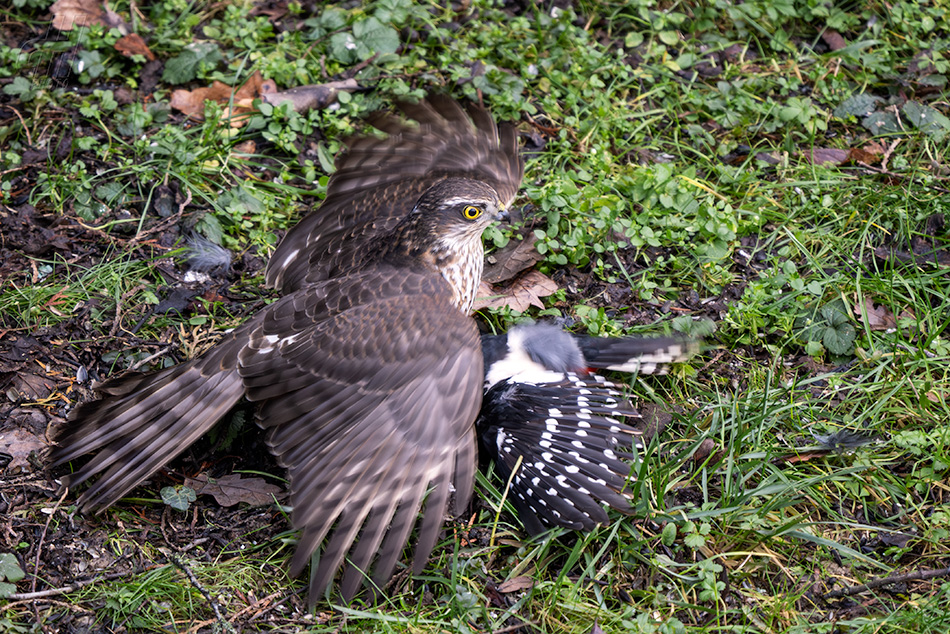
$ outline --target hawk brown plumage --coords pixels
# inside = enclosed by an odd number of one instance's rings
[[[354,139],[329,184],[326,202],[287,234],[267,272],[267,280],[285,294],[202,355],[186,363],[153,374],[124,377],[101,386],[102,399],[77,407],[51,458],[56,466],[93,452],[94,457],[63,481],[69,487],[99,476],[78,500],[82,509],[101,509],[113,503],[204,434],[242,397],[259,404],[259,423],[268,430],[268,444],[289,473],[293,525],[302,532],[290,569],[296,576],[324,543],[310,586],[312,602],[330,586],[346,557],[350,560],[339,587],[345,601],[354,596],[368,570],[379,587],[389,579],[424,504],[414,555],[415,571],[420,569],[434,546],[454,489],[456,511],[466,505],[472,493],[476,451],[473,425],[481,402],[483,362],[477,328],[469,313],[482,268],[481,232],[499,217],[520,183],[521,167],[514,130],[497,127],[484,109],[465,110],[446,98],[437,97],[401,109],[419,123],[415,128],[388,114],[373,120],[389,137]]]
[[[432,95],[427,100],[414,104],[398,104],[404,116],[417,122],[417,126],[407,126],[402,118],[384,112],[369,117],[369,124],[386,133],[387,137],[363,136],[348,141],[348,150],[328,184],[327,197],[315,211],[304,218],[289,231],[268,262],[265,281],[286,294],[306,284],[330,278],[351,267],[362,258],[367,244],[375,238],[392,230],[425,191],[438,181],[448,178],[463,178],[479,181],[492,187],[506,206],[514,199],[522,181],[523,165],[518,152],[516,130],[510,125],[497,126],[486,109],[472,107],[464,111],[458,103],[443,95]]]

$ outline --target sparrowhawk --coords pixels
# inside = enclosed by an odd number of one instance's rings
[[[522,170],[514,129],[497,125],[483,108],[464,109],[445,97],[433,97],[419,104],[401,107],[417,124],[384,114],[370,121],[389,136],[355,138],[330,181],[325,202],[289,232],[274,254],[265,278],[285,294],[194,360],[152,374],[121,377],[99,387],[102,398],[74,409],[51,457],[56,466],[91,453],[96,454],[63,482],[70,487],[99,476],[78,499],[82,509],[101,509],[113,503],[207,432],[242,397],[259,404],[259,423],[268,430],[268,444],[289,473],[292,522],[302,533],[290,567],[298,575],[316,551],[322,550],[310,583],[311,603],[330,586],[347,557],[339,592],[345,601],[354,596],[368,571],[379,587],[388,580],[424,505],[413,557],[418,572],[434,546],[452,493],[456,509],[464,508],[471,496],[476,463],[474,423],[482,398],[483,362],[477,327],[469,314],[483,266],[481,232],[501,216],[520,185]]]

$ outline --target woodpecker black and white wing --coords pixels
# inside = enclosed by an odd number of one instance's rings
[[[583,376],[567,374],[560,380],[537,383],[504,380],[495,384],[486,394],[477,425],[482,447],[495,462],[503,479],[511,482],[509,495],[526,529],[534,535],[554,526],[586,531],[609,521],[604,504],[625,513],[631,512],[627,497],[628,479],[636,464],[634,447],[638,446],[639,431],[629,424],[640,417],[608,380],[596,375]]]
[[[518,325],[505,334],[482,336],[482,349],[485,360],[485,397],[478,422],[480,442],[506,480],[514,473],[510,493],[524,526],[533,534],[554,526],[587,530],[608,520],[604,505],[629,513],[627,497],[628,477],[636,466],[634,449],[639,431],[630,425],[641,417],[606,378],[587,372],[590,367],[645,374],[665,372],[668,364],[688,359],[698,348],[698,342],[676,337],[645,338],[629,337],[602,338],[574,335],[548,323]]]

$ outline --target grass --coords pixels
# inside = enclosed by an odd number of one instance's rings
[[[533,317],[559,317],[597,334],[709,330],[706,353],[666,377],[632,382],[635,398],[676,411],[644,454],[631,489],[636,512],[585,535],[565,533],[536,542],[525,539],[494,475],[480,476],[474,515],[457,520],[418,581],[401,574],[386,601],[375,607],[321,605],[307,617],[282,564],[290,538],[279,512],[262,512],[252,530],[232,535],[235,520],[206,503],[201,521],[227,536],[186,549],[177,568],[162,548],[200,538],[189,524],[198,520],[160,506],[156,490],[90,520],[72,519],[45,494],[36,493],[9,513],[16,526],[44,526],[47,541],[73,534],[77,520],[122,573],[48,600],[0,602],[0,629],[25,632],[82,617],[104,629],[197,631],[218,622],[209,597],[235,626],[271,631],[472,631],[591,632],[594,621],[603,632],[946,632],[949,582],[908,580],[847,598],[824,599],[825,592],[896,574],[947,567],[950,524],[946,508],[950,447],[950,279],[947,275],[947,157],[950,18],[939,1],[844,6],[798,2],[577,2],[564,9],[476,1],[460,12],[436,3],[378,0],[354,9],[289,2],[276,30],[252,2],[109,4],[146,39],[164,69],[146,71],[146,57],[118,54],[119,32],[100,25],[64,32],[48,28],[46,2],[23,0],[2,11],[12,29],[0,47],[0,218],[4,223],[0,343],[28,335],[71,354],[71,362],[48,365],[51,376],[74,376],[76,363],[108,372],[130,366],[172,341],[188,356],[265,300],[260,267],[281,231],[320,199],[334,155],[362,116],[400,97],[443,87],[459,98],[482,99],[499,118],[518,121],[530,154],[519,204],[532,206],[543,270],[562,286]],[[203,121],[189,121],[169,107],[172,90],[244,82],[256,70],[281,89],[353,76],[365,90],[343,94],[333,107],[301,113],[265,107],[240,128],[229,126],[222,105],[207,104]],[[201,233],[239,254],[234,279],[195,314],[151,314],[177,275],[171,249],[189,232]],[[18,554],[25,570],[56,587],[73,581],[52,570],[27,568],[44,553],[35,538],[22,534],[2,548]],[[816,438],[844,430],[876,438],[872,443],[829,453]],[[526,317],[503,309],[482,317],[499,327]],[[851,151],[852,159],[819,164],[808,157],[833,150]],[[72,64],[72,73],[50,79],[55,65]],[[509,236],[496,231],[488,244],[501,247]],[[151,72],[155,89],[138,94]]]

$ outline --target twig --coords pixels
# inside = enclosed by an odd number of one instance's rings
[[[882,586],[909,581],[924,580],[950,575],[950,567],[934,570],[919,570],[899,575],[896,575],[872,581],[865,584],[857,585],[832,591],[822,595],[824,599],[830,599],[851,596],[865,592]]]
[[[236,634],[236,631],[232,624],[228,621],[222,613],[218,602],[213,598],[208,590],[202,586],[192,571],[174,554],[168,553],[167,556],[170,562],[185,573],[191,583],[204,597],[211,607],[219,624],[228,632]]]
[[[857,160],[857,165],[869,172],[886,176],[902,182],[908,182],[925,187],[931,190],[946,194],[950,193],[950,189],[945,188],[931,183],[923,183],[914,177],[889,171],[887,169],[874,166]],[[933,176],[933,180],[946,180],[948,177]]]
[[[180,220],[186,207],[192,202],[192,195],[191,190],[186,188],[185,193],[185,198],[178,206],[178,210],[173,214],[151,227],[136,234],[133,238],[129,240],[128,245],[132,246],[143,242],[146,237],[153,234],[164,230]]]
[[[130,367],[127,371],[134,371],[141,367],[150,363],[156,359],[167,354],[171,351],[177,349],[177,345],[173,343],[167,345],[161,350],[137,362]]]
[[[881,169],[887,174],[887,164],[890,158],[897,146],[901,142],[901,138],[897,138],[886,148],[881,162]]]
[[[41,555],[44,543],[49,527],[51,520],[65,499],[69,491],[66,489],[58,500],[49,514],[38,542],[35,561],[34,564],[34,570],[39,571]],[[31,592],[35,590],[38,577],[34,575],[31,584]]]
[[[116,573],[112,573],[102,576],[97,576],[86,580],[78,581],[66,586],[40,591],[24,593],[14,593],[7,596],[6,598],[12,601],[26,601],[57,596],[73,592],[86,586],[99,582],[112,580],[143,573],[151,568],[138,568],[131,571]],[[4,608],[8,608],[13,604],[5,604]]]
[[[12,111],[20,121],[23,130],[26,136],[28,145],[32,147],[33,143],[29,127],[26,124],[22,116],[18,110],[8,105],[2,106]]]
[[[358,64],[343,74],[344,79],[350,79],[354,78],[359,72],[372,63],[379,57],[379,53],[375,53],[369,58]]]

